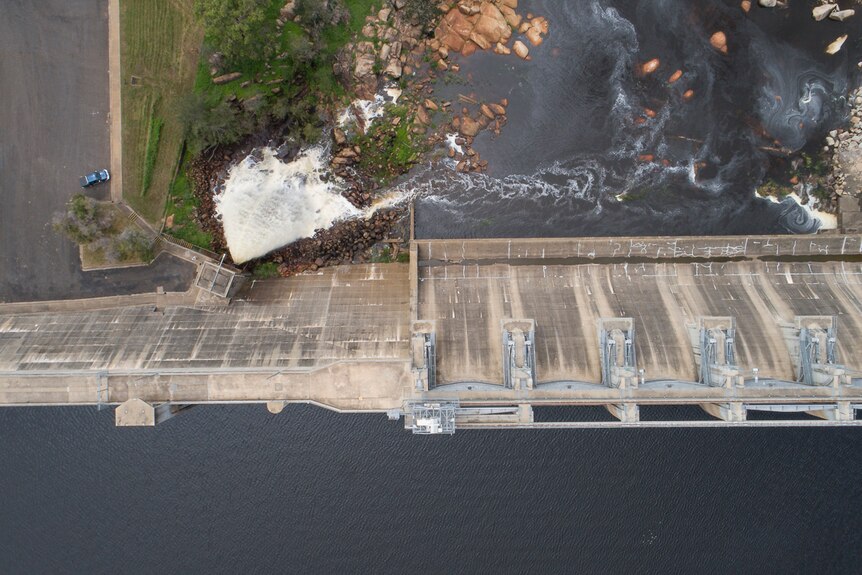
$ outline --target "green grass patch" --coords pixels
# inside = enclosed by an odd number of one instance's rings
[[[784,185],[772,179],[767,180],[757,187],[757,191],[760,195],[773,197],[780,200],[787,196],[793,192],[792,186]]]
[[[346,94],[332,71],[332,64],[338,51],[349,41],[360,34],[366,17],[382,5],[382,0],[345,0],[345,5],[349,13],[348,22],[335,26],[326,26],[317,34],[308,32],[299,22],[287,21],[280,30],[265,25],[266,33],[273,35],[264,54],[259,57],[237,58],[226,66],[225,72],[239,72],[241,76],[228,84],[213,85],[208,63],[202,58],[196,72],[195,89],[211,107],[233,96],[241,102],[259,95],[263,101],[254,114],[260,118],[280,107],[279,101],[294,99],[303,91],[311,96],[306,102],[312,107],[320,102],[319,96],[332,100],[339,100]],[[265,23],[274,23],[284,5],[284,0],[271,0],[263,9]],[[206,43],[209,52],[216,51],[224,40],[219,30],[207,30]],[[274,87],[282,88],[282,94],[271,94]]]
[[[258,265],[254,268],[253,275],[255,279],[269,279],[279,277],[278,264],[271,262],[266,262]]]
[[[371,260],[372,263],[391,263],[392,259],[391,254],[391,248],[387,246],[382,248],[378,254],[372,255]]]
[[[384,120],[374,123],[366,134],[358,134],[351,143],[360,146],[362,152],[358,165],[362,173],[373,178],[382,185],[390,181],[393,176],[403,173],[417,160],[425,149],[425,142],[421,134],[414,134],[412,122],[406,107],[389,105],[384,116]],[[397,126],[393,126],[392,122],[395,118],[399,118]]]
[[[203,32],[193,14],[194,0],[136,0],[120,3],[122,104],[123,132],[123,196],[126,202],[148,221],[158,226],[165,211],[165,204],[183,144],[183,128],[176,113],[178,100],[192,89],[200,53]],[[154,118],[159,118],[160,126],[154,130]]]
[[[392,248],[388,246],[384,246],[377,251],[373,251],[370,259],[371,263],[391,263],[395,262],[402,263],[408,263],[410,260],[410,255],[408,251],[399,251],[398,255],[393,257]]]
[[[152,178],[155,167],[161,132],[164,125],[164,120],[153,115],[150,125],[145,155],[143,180],[141,190],[142,195],[146,194],[152,181]]]

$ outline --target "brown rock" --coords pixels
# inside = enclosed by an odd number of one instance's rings
[[[541,44],[543,40],[540,30],[536,28],[532,27],[525,33],[527,38],[533,46],[537,46]]]
[[[547,34],[549,29],[549,24],[547,20],[543,17],[539,16],[539,17],[532,18],[530,22],[532,27],[537,29],[543,34]]]
[[[424,100],[424,106],[429,109],[434,111],[438,110],[438,107],[436,103],[429,99]]]
[[[491,110],[489,106],[485,104],[481,104],[480,108],[480,112],[486,117],[491,120],[495,119],[495,115]]]
[[[494,52],[501,55],[508,55],[512,52],[511,51],[508,47],[501,43],[497,43],[494,48]]]
[[[459,36],[463,39],[468,38],[475,24],[478,20],[478,17],[474,16],[470,17],[466,16],[457,10],[451,10],[444,18],[450,30]]]
[[[474,42],[478,47],[484,50],[490,48],[491,44],[487,38],[478,32],[475,31],[470,34],[470,40]]]
[[[646,75],[650,74],[654,72],[658,69],[660,65],[660,61],[657,57],[642,64],[640,69],[642,74]]]
[[[721,31],[717,31],[711,36],[710,41],[711,46],[715,49],[727,55],[728,50],[727,43],[727,39],[725,33]]]
[[[520,40],[516,40],[514,43],[512,48],[516,55],[522,59],[526,59],[529,53],[529,50],[525,44]]]
[[[504,5],[499,8],[509,26],[514,29],[518,28],[522,21],[522,17],[518,14],[511,8]]]
[[[679,80],[682,76],[683,73],[682,70],[677,69],[670,77],[669,76],[668,83],[672,84]]]
[[[423,125],[427,125],[431,123],[430,117],[424,107],[420,105],[417,109],[416,114],[416,118],[419,123]]]
[[[460,132],[466,136],[476,136],[482,127],[479,123],[468,116],[464,116],[460,122]]]
[[[506,112],[505,108],[499,104],[493,103],[492,103],[488,105],[488,106],[494,114],[499,115],[504,115]]]
[[[478,48],[477,44],[471,40],[466,40],[461,50],[461,54],[466,57],[472,55]]]
[[[498,8],[493,3],[484,3],[481,9],[481,15],[474,28],[473,32],[481,35],[487,39],[490,45],[502,41],[506,41],[511,35],[511,29],[505,18]]]
[[[396,79],[401,77],[402,73],[402,65],[400,61],[394,58],[390,60],[384,72],[391,77]]]
[[[354,76],[357,78],[361,78],[372,74],[375,63],[375,56],[372,54],[359,54],[356,58],[354,69]]]

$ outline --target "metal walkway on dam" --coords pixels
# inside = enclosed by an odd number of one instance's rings
[[[410,264],[367,264],[327,268],[287,279],[234,281],[230,300],[196,286],[187,294],[156,294],[66,302],[0,304],[0,405],[115,405],[117,425],[153,425],[195,404],[263,402],[275,414],[291,402],[311,403],[344,412],[382,412],[418,433],[451,433],[457,428],[627,427],[644,426],[862,425],[862,257],[862,236],[822,235],[762,237],[525,239],[513,240],[419,240],[412,242]],[[573,421],[536,422],[533,407],[570,406]],[[661,406],[690,406],[683,420]]]

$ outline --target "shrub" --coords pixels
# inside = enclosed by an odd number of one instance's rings
[[[404,8],[405,13],[410,21],[419,25],[426,34],[430,32],[432,28],[436,23],[441,14],[438,3],[430,0],[406,0]]]
[[[113,215],[102,207],[94,200],[79,193],[73,196],[67,204],[65,212],[55,214],[52,224],[55,230],[66,235],[78,244],[85,244],[96,240],[105,235],[113,224]]]
[[[220,145],[227,145],[235,143],[245,135],[251,132],[254,126],[251,118],[226,102],[220,102],[213,107],[209,106],[204,96],[196,93],[187,95],[180,102],[178,113],[192,148],[196,153]]]
[[[148,261],[152,259],[152,247],[150,238],[139,230],[131,229],[127,229],[117,236],[111,238],[107,243],[105,253],[108,260],[123,262],[133,260]]]

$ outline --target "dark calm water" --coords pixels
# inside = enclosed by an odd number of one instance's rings
[[[274,417],[261,406],[197,407],[154,429],[115,429],[112,412],[86,408],[0,409],[0,573],[758,573],[858,573],[862,567],[862,433],[859,429],[631,430],[460,432],[452,437],[416,438],[382,416],[341,416],[310,407],[292,407]],[[834,23],[810,24],[807,3],[791,0],[792,11],[756,11],[745,20],[734,2],[659,0],[652,2],[544,1],[530,2],[530,9],[549,18],[552,32],[531,63],[478,54],[463,64],[477,92],[511,99],[509,126],[499,140],[481,139],[476,146],[493,164],[488,176],[459,176],[439,171],[414,180],[428,188],[418,210],[419,233],[428,236],[714,233],[779,230],[811,223],[754,198],[753,190],[769,164],[757,132],[764,128],[784,146],[798,149],[841,120],[844,109],[839,96],[854,74],[855,62],[847,52],[829,61],[818,53],[843,27]],[[631,63],[650,57],[663,59],[662,77],[677,67],[685,69],[697,94],[689,105],[660,83],[631,76]],[[704,32],[718,26],[728,32],[732,58],[721,58],[705,45]],[[645,105],[660,111],[655,123],[635,129],[631,116]],[[642,201],[613,203],[611,195],[645,189]],[[635,158],[647,152],[668,160],[669,166],[645,166]],[[699,179],[689,179],[692,164],[707,163]]]
[[[416,226],[421,237],[455,237],[720,234],[811,232],[819,225],[795,203],[779,205],[754,195],[776,156],[764,148],[780,148],[790,151],[820,149],[825,133],[848,120],[847,91],[856,82],[862,20],[814,22],[810,14],[812,2],[792,1],[789,9],[754,8],[745,16],[737,0],[581,0],[575,1],[533,0],[520,5],[550,19],[550,34],[541,46],[531,48],[532,62],[481,52],[460,61],[467,84],[441,87],[456,102],[457,93],[472,94],[484,102],[509,98],[508,124],[499,138],[483,131],[474,147],[491,164],[487,174],[455,174],[450,166],[421,170],[404,186],[420,190]],[[728,55],[723,55],[710,46],[709,37],[718,30],[727,35]],[[840,53],[831,57],[823,49],[843,32],[851,35]],[[662,66],[650,76],[637,75],[641,63],[659,57]],[[669,85],[667,81],[676,69],[684,71],[681,80]],[[683,96],[688,89],[695,93],[689,100]],[[653,110],[655,118],[647,118],[645,109]]]
[[[862,435],[858,429],[708,430],[635,430],[463,432],[451,437],[415,437],[378,415],[341,416],[311,407],[292,406],[276,417],[260,406],[196,408],[154,429],[115,429],[111,412],[86,408],[0,409],[0,494],[0,573],[501,573],[858,573],[862,552],[862,517],[859,513]]]

